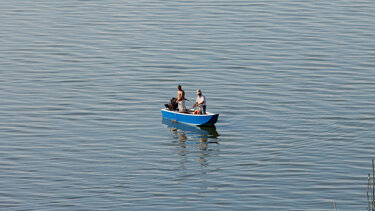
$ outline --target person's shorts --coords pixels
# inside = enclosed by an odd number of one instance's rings
[[[179,112],[185,112],[186,108],[185,106],[185,102],[183,99],[182,101],[178,101],[178,104]]]
[[[200,113],[201,114],[206,114],[206,107],[207,106],[203,105],[199,107]]]

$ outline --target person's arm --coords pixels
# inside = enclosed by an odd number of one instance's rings
[[[198,96],[197,98],[194,105],[192,106],[195,107],[198,105]]]
[[[196,102],[196,105],[203,105],[205,101],[204,97],[202,100],[203,100],[203,101],[199,103],[197,98]]]

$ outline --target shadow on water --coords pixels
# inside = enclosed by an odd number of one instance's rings
[[[207,156],[213,152],[212,150],[208,149],[208,144],[219,144],[217,140],[218,136],[220,136],[217,131],[215,126],[194,126],[162,118],[162,124],[168,127],[173,136],[175,140],[174,143],[178,143],[180,149],[178,155],[182,156],[181,164],[184,166],[185,163],[190,150],[187,149],[188,146],[196,146],[199,150],[199,157],[198,161],[200,162],[201,166],[205,167],[208,165]]]
[[[180,140],[178,141],[182,141],[187,144],[191,144],[214,143],[218,144],[217,140],[216,140],[218,136],[220,136],[218,132],[217,131],[215,126],[197,126],[181,123],[167,119],[163,118],[162,120],[162,124],[166,126],[170,129],[170,132],[175,136],[173,137]]]
[[[215,126],[197,126],[181,123],[167,119],[163,118],[162,120],[162,124],[168,127],[172,133],[172,134],[177,135],[181,137],[185,140],[191,141],[195,141],[199,139],[204,138],[209,139],[207,138],[212,138],[216,139],[219,135],[217,131]],[[218,143],[215,140],[214,143]]]

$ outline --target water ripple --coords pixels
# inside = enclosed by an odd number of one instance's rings
[[[132,209],[170,209],[331,210],[335,201],[339,210],[358,210],[367,206],[365,187],[374,150],[375,112],[374,54],[375,4],[371,1],[315,1],[307,2],[291,0],[279,2],[269,0],[261,2],[208,0],[204,1],[32,1],[0,1],[0,61],[1,65],[0,76],[0,209],[8,210],[93,209],[105,210]],[[191,127],[161,120],[160,107],[176,94],[176,84],[182,84],[188,98],[187,105],[191,106],[196,98],[195,89],[202,89],[208,100],[208,110],[221,114],[215,129]]]

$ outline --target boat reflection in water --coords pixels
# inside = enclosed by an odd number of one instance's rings
[[[198,126],[190,125],[163,118],[162,120],[162,124],[167,126],[176,139],[179,139],[179,141],[183,141],[187,144],[202,144],[207,146],[208,143],[219,143],[215,140],[219,135],[215,126]]]
[[[206,158],[212,156],[219,151],[218,150],[212,149],[208,149],[208,144],[218,144],[217,138],[219,135],[217,131],[215,126],[198,126],[190,125],[163,118],[162,124],[168,127],[173,135],[174,140],[173,143],[177,143],[179,149],[177,154],[181,157],[180,165],[181,169],[186,169],[185,163],[189,162],[189,155],[196,155],[196,149],[198,149],[198,161],[202,167],[207,167],[209,162]]]

